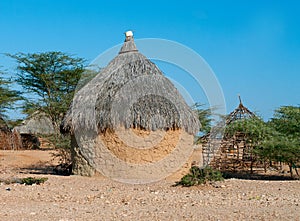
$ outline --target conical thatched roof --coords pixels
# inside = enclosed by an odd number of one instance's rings
[[[35,134],[33,135],[42,134],[47,135],[49,134],[53,134],[54,132],[54,128],[50,119],[46,114],[42,112],[36,111],[25,120],[23,121],[21,125],[15,127],[14,129],[20,133],[21,134]]]
[[[154,63],[149,60],[137,50],[134,40],[132,36],[127,36],[125,41],[118,55],[94,78],[76,93],[71,107],[62,123],[62,127],[65,132],[69,130],[73,131],[77,129],[86,129],[96,131],[100,133],[108,129],[114,129],[120,126],[127,128],[138,128],[146,130],[154,130],[161,129],[165,130],[181,128],[192,135],[199,131],[199,123],[197,117],[193,111],[191,110],[173,84],[167,79]]]

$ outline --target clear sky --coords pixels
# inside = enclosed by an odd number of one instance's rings
[[[107,49],[124,41],[123,32],[130,29],[134,30],[135,38],[160,38],[172,40],[188,46],[202,56],[211,67],[216,75],[224,92],[228,112],[232,111],[238,104],[237,94],[241,94],[244,104],[253,111],[257,112],[266,119],[272,116],[274,109],[282,105],[300,105],[300,1],[253,0],[249,1],[201,1],[140,1],[62,0],[0,0],[0,53],[59,51],[67,52],[91,61]],[[10,60],[1,55],[0,64],[5,68],[10,68],[14,65]],[[176,69],[168,68],[175,73],[168,73],[171,77],[176,74]],[[200,98],[197,102],[206,102]]]

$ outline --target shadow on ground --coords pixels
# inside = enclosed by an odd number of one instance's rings
[[[222,172],[224,178],[227,179],[234,178],[238,179],[253,180],[270,180],[274,181],[279,180],[277,181],[288,180],[299,180],[300,177],[297,176],[291,177],[290,174],[282,174],[278,172],[277,174],[272,174],[256,173],[242,172]]]
[[[71,175],[72,169],[72,165],[60,164],[56,166],[52,165],[47,165],[40,163],[42,164],[37,164],[31,165],[27,167],[20,168],[20,173],[33,174],[53,175],[56,175],[67,176]]]

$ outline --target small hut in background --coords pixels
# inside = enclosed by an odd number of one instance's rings
[[[54,134],[54,129],[52,123],[52,122],[46,114],[38,111],[31,115],[18,126],[17,126],[13,129],[17,131],[21,135],[23,147],[25,149],[31,149],[38,148],[41,146],[47,146],[48,142],[41,137],[41,135],[49,135]],[[44,141],[47,144],[43,145]]]
[[[173,168],[178,162],[181,166],[185,164],[187,159],[192,154],[194,136],[199,130],[199,123],[197,117],[174,86],[163,74],[158,67],[138,51],[131,32],[127,32],[125,41],[119,53],[99,74],[76,93],[71,107],[62,124],[62,131],[72,133],[73,166],[73,174],[92,176],[97,172],[114,179],[121,177],[126,181],[143,179],[156,180],[171,174],[181,168]]]
[[[253,154],[251,145],[246,142],[245,134],[241,132],[236,132],[233,136],[225,133],[224,136],[218,139],[213,136],[211,136],[215,138],[209,139],[211,133],[201,138],[203,146],[203,161],[208,163],[208,165],[216,169],[223,171],[238,171],[252,169],[252,167],[263,167],[263,165],[259,165],[259,162],[255,162]],[[225,123],[225,127],[226,127],[235,122],[240,120],[253,118],[257,116],[242,104],[241,98],[239,97],[240,102],[237,108],[229,114],[226,118]],[[218,147],[214,153],[214,147]],[[256,163],[256,165],[253,164]]]
[[[16,150],[21,149],[23,148],[20,135],[17,131],[11,131],[10,129],[3,118],[1,116],[0,118],[0,149],[5,150]]]

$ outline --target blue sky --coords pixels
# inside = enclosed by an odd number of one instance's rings
[[[183,44],[192,49],[204,58],[213,70],[223,89],[227,106],[227,112],[232,111],[238,104],[237,94],[241,94],[244,104],[250,109],[258,113],[266,119],[272,116],[274,109],[282,105],[300,105],[300,99],[300,10],[300,1],[229,1],[135,1],[59,0],[0,0],[0,53],[12,53],[23,52],[28,53],[50,51],[61,51],[85,58],[89,62],[96,58],[99,54],[113,46],[122,43],[124,39],[123,32],[130,29],[134,30],[135,38],[159,38],[172,40]],[[162,65],[163,72],[181,82],[180,71],[173,67],[169,67]],[[7,58],[1,55],[0,64],[6,69],[12,69],[14,64]],[[193,91],[196,95],[196,101],[202,103],[206,102],[202,92]]]

